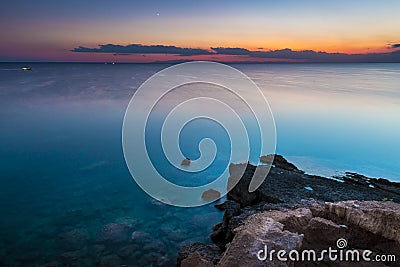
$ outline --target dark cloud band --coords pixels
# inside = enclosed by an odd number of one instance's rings
[[[126,54],[174,54],[184,56],[201,55],[206,55],[212,53],[204,49],[188,48],[183,48],[174,46],[156,45],[150,45],[132,44],[124,46],[122,45],[108,44],[104,44],[106,45],[101,45],[97,48],[91,48],[80,46],[71,50],[73,52],[98,53],[103,53]]]
[[[294,51],[288,48],[278,50],[262,51],[253,51],[243,48],[237,47],[233,48],[227,47],[211,47],[209,50],[197,48],[189,48],[173,46],[157,45],[149,45],[135,44],[125,45],[106,44],[104,45],[100,45],[96,48],[91,48],[80,46],[71,50],[72,52],[89,53],[111,53],[115,55],[144,54],[166,54],[182,56],[214,55],[246,56],[250,59],[260,59],[260,61],[271,59],[291,60],[305,62],[361,62],[400,62],[400,51],[389,52],[385,53],[350,54],[342,53],[336,53],[318,52],[311,50]],[[400,44],[391,44],[390,48],[400,48]]]

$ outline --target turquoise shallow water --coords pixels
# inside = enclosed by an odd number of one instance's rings
[[[0,224],[0,262],[2,266],[36,266],[52,261],[69,262],[75,257],[81,266],[98,264],[102,258],[116,256],[134,266],[173,264],[179,247],[186,242],[195,241],[210,242],[208,238],[212,225],[220,221],[223,216],[212,205],[189,209],[167,206],[152,200],[133,181],[124,162],[121,143],[121,128],[125,109],[136,88],[146,79],[167,65],[122,64],[118,65],[86,64],[31,64],[34,70],[27,72],[20,71],[21,64],[0,64],[0,156],[0,210],[2,217]],[[346,170],[359,172],[367,175],[399,181],[400,151],[400,64],[274,64],[234,65],[251,77],[261,89],[269,101],[274,114],[277,128],[277,152],[282,154],[308,172],[327,175]],[[182,141],[184,153],[195,159],[199,152],[187,144],[195,143],[205,135],[203,129],[217,141],[220,153],[213,167],[189,181],[167,167],[157,156],[158,142],[153,143],[153,159],[171,179],[190,185],[200,184],[214,179],[215,174],[222,170],[227,162],[228,144],[222,130],[215,125],[199,121],[184,131]],[[131,258],[122,258],[121,251],[126,244],[100,244],[95,242],[103,225],[116,222],[132,225],[132,231],[148,232],[151,236],[129,248],[133,250]],[[65,233],[75,229],[83,230],[88,236],[78,255],[64,254],[70,250],[60,242]],[[249,160],[256,162],[258,157],[254,153]]]

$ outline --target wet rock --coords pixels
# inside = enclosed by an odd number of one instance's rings
[[[118,243],[128,241],[131,235],[132,228],[129,225],[120,223],[113,223],[105,225],[100,229],[100,230],[97,235],[97,241],[101,243]]]
[[[335,178],[342,180],[345,182],[355,184],[367,186],[370,184],[369,181],[368,177],[365,176],[357,173],[351,172],[344,172],[346,173],[342,176],[335,176]]]
[[[57,242],[59,247],[65,250],[69,250],[69,251],[82,249],[81,248],[86,245],[90,237],[87,231],[83,229],[75,229],[61,234],[58,238]]]
[[[267,176],[263,175],[268,171],[269,166],[259,165],[258,167],[250,164],[231,164],[229,168],[230,176],[228,182],[228,187],[232,187],[227,196],[229,200],[233,200],[242,206],[240,207],[253,206],[261,202],[265,202],[273,204],[285,203],[286,204],[296,204],[301,202],[302,200],[312,198],[317,201],[322,202],[334,202],[358,199],[367,201],[374,200],[381,201],[385,199],[400,202],[400,184],[387,181],[388,180],[370,178],[359,175],[352,174],[353,179],[347,179],[345,183],[335,180],[318,176],[305,174],[292,168],[286,167],[277,167],[271,168]],[[251,181],[255,175],[261,177],[254,177],[265,181],[253,192],[249,192],[249,186]],[[309,187],[313,189],[312,191],[304,189]],[[373,186],[364,186],[364,179],[366,184]],[[276,155],[275,158],[280,158],[281,156]],[[241,172],[245,167],[245,173]],[[338,180],[343,180],[337,177]],[[255,172],[257,168],[259,171]]]
[[[228,200],[220,204],[216,204],[215,207],[220,210],[228,212],[230,214],[238,214],[240,211],[240,206],[237,202]]]
[[[286,170],[295,172],[304,173],[304,171],[300,170],[293,164],[287,161],[283,156],[276,154],[268,154],[270,155],[262,156],[259,158],[260,162],[263,163],[275,166],[275,167]]]
[[[198,267],[214,267],[215,265],[210,261],[204,258],[200,253],[196,252],[194,253],[189,255],[187,258],[183,259],[180,265],[182,267],[191,267],[195,266]]]
[[[196,243],[188,244],[184,245],[180,251],[178,255],[177,262],[177,266],[181,266],[182,261],[187,258],[192,254],[194,253],[198,253],[201,257],[201,259],[203,259],[214,264],[218,263],[221,257],[221,251],[217,246],[213,245],[207,245],[197,242]]]
[[[258,196],[256,192],[249,192],[248,187],[249,189],[250,182],[253,177],[256,167],[250,164],[230,164],[229,168],[230,176],[228,180],[228,184],[227,186],[229,190],[228,195],[228,199],[233,200],[238,203],[242,206],[246,206],[251,204],[256,201]]]
[[[210,237],[213,242],[218,245],[224,247],[226,243],[230,242],[232,237],[233,237],[231,230],[232,230],[237,227],[230,227],[230,223],[232,218],[235,216],[239,215],[241,212],[240,205],[234,201],[228,200],[221,204],[218,204],[214,206],[220,210],[225,210],[225,212],[223,218],[222,223],[218,224],[213,227],[213,232]]]
[[[202,194],[201,198],[206,201],[214,201],[220,198],[221,197],[221,193],[218,191],[213,189],[209,189],[205,191]]]

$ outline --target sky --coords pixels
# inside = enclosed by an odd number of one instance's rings
[[[65,1],[43,0],[28,1],[14,0],[1,0],[0,5],[0,61],[58,61],[99,62],[156,62],[161,61],[200,60],[256,62],[400,62],[400,1],[394,0],[373,1],[369,0],[335,1],[313,0],[216,1],[133,1],[75,0]]]

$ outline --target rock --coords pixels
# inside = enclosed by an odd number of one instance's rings
[[[233,201],[229,200],[228,200],[224,202],[225,203],[215,205],[215,207],[221,210],[225,210],[225,212],[223,218],[222,223],[218,224],[213,227],[214,231],[210,236],[212,241],[216,244],[220,246],[224,247],[226,243],[231,241],[232,236],[231,230],[233,230],[229,223],[233,217],[238,215],[241,213],[240,206],[239,204]]]
[[[188,158],[186,158],[182,160],[181,165],[182,166],[189,166],[191,162],[192,161]]]
[[[255,254],[267,245],[268,251],[282,249],[286,251],[295,250],[313,249],[317,252],[331,247],[336,248],[337,239],[347,239],[348,247],[362,251],[366,249],[371,250],[375,254],[396,255],[396,258],[400,257],[400,204],[389,202],[367,201],[350,201],[321,204],[317,202],[301,201],[303,206],[291,209],[278,206],[274,209],[267,211],[258,208],[264,204],[243,208],[238,211],[234,202],[230,201],[217,206],[221,209],[229,209],[240,215],[226,216],[226,220],[214,227],[214,233],[219,232],[219,240],[211,239],[220,246],[220,251],[224,251],[220,256],[220,260],[215,262],[218,256],[213,256],[214,261],[208,258],[201,253],[207,246],[202,244],[190,245],[182,249],[178,264],[187,258],[187,262],[191,264],[213,264],[217,266],[265,266],[266,262],[260,261]],[[275,258],[272,262],[268,260],[268,266],[292,266],[290,262],[280,262]],[[341,262],[331,262],[327,259],[323,261],[326,266],[340,266]],[[385,266],[363,263],[359,266]],[[311,262],[308,266],[317,266]]]
[[[197,242],[196,243],[188,244],[184,245],[180,251],[179,250],[177,261],[177,266],[181,266],[182,261],[187,258],[192,254],[194,253],[198,253],[201,257],[201,259],[203,259],[214,264],[215,264],[220,260],[221,256],[221,251],[217,246],[213,245],[207,245]]]
[[[307,242],[314,244],[324,244],[325,247],[330,246],[335,243],[338,239],[346,237],[346,231],[348,230],[347,226],[337,224],[327,219],[318,217],[313,217],[305,229],[305,235]]]
[[[241,226],[235,229],[235,236],[221,259],[217,266],[247,266],[265,266],[265,262],[259,260],[256,255],[258,251],[262,250],[266,246],[271,250],[284,250],[289,251],[295,249],[300,249],[302,244],[302,236],[296,233],[293,233],[283,229],[284,225],[268,217],[268,215],[261,213],[251,217]],[[275,257],[272,261],[268,261],[268,266],[287,266],[286,263],[279,261]]]
[[[59,247],[65,250],[71,251],[74,250],[78,250],[82,248],[87,243],[89,239],[89,235],[87,231],[83,229],[75,229],[61,234],[58,238],[57,242]]]
[[[220,210],[225,211],[231,214],[234,214],[239,212],[240,210],[240,206],[237,202],[229,200],[228,200],[224,202],[219,204],[216,204],[215,207]]]
[[[206,259],[200,254],[197,252],[194,253],[189,255],[187,258],[183,259],[180,266],[183,267],[214,267],[215,265],[210,261]]]
[[[268,211],[261,213],[268,217],[273,219],[274,220],[283,224],[287,230],[294,232],[300,233],[304,233],[304,229],[309,223],[312,218],[312,214],[310,210],[307,208],[299,208],[294,210],[280,211],[275,210],[271,211]]]
[[[231,199],[238,203],[242,206],[246,206],[251,204],[257,200],[257,192],[249,192],[248,188],[251,180],[253,177],[256,167],[250,164],[230,164],[229,168],[230,176],[228,180],[228,199]]]
[[[275,167],[286,170],[295,172],[304,173],[304,171],[300,170],[293,164],[287,161],[283,156],[275,154],[268,154],[270,155],[262,156],[259,158],[260,162],[263,163],[275,166]]]
[[[349,247],[360,251],[370,250],[375,254],[394,255],[400,259],[400,205],[396,203],[400,201],[400,185],[381,178],[376,179],[353,173],[346,173],[347,177],[343,182],[323,177],[306,174],[277,154],[274,160],[274,166],[258,189],[249,193],[249,185],[257,168],[261,168],[259,174],[270,168],[266,165],[254,166],[250,164],[233,164],[229,166],[230,175],[227,187],[233,189],[226,195],[229,200],[215,207],[226,212],[221,222],[213,227],[212,240],[217,246],[210,257],[210,246],[199,243],[183,246],[178,258],[178,267],[186,258],[189,264],[212,264],[219,266],[294,266],[289,262],[261,262],[255,255],[265,244],[270,249],[300,250],[311,249],[322,250],[331,247],[335,248],[337,240],[341,238],[346,239]],[[332,262],[325,259],[319,263],[308,263],[300,266],[353,266],[352,263]],[[381,264],[360,262],[359,266],[385,266]],[[263,158],[264,163],[272,158]],[[395,263],[388,266],[397,266]]]
[[[294,205],[305,199],[313,199],[320,202],[336,202],[356,199],[369,201],[374,200],[380,201],[384,199],[400,202],[400,184],[387,181],[383,179],[375,179],[353,174],[352,177],[357,177],[357,179],[347,179],[347,182],[339,182],[336,180],[318,176],[306,174],[296,168],[291,166],[282,156],[276,155],[274,159],[280,159],[276,162],[282,162],[268,171],[269,166],[263,165],[256,166],[249,164],[231,164],[229,167],[230,176],[228,182],[228,188],[231,188],[227,195],[228,199],[233,200],[241,205],[241,207],[252,206],[262,202],[277,204],[282,203]],[[268,173],[267,177],[258,177],[256,178],[265,181],[253,192],[249,192],[249,186],[254,175],[262,175]],[[364,185],[363,179],[373,187]],[[311,188],[314,190],[305,190],[305,188]]]
[[[346,202],[328,203],[325,204],[324,216],[338,221],[342,221],[344,224],[357,226],[364,230],[383,237],[400,243],[400,204],[392,202],[364,201],[344,201]]]
[[[218,191],[213,189],[209,189],[209,190],[204,191],[201,197],[202,197],[203,200],[208,201],[214,201],[220,198],[221,197],[221,193]]]
[[[120,223],[109,223],[111,224],[104,225],[100,230],[97,235],[97,241],[101,243],[118,243],[126,241],[128,241],[131,234],[132,228],[128,225]]]
[[[351,172],[345,172],[345,175],[343,176],[338,176],[334,177],[342,180],[345,182],[350,183],[367,186],[369,185],[369,180],[367,176],[361,175],[357,173]]]

